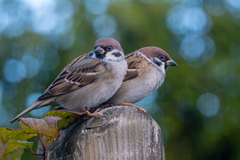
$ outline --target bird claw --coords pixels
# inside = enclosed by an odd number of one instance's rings
[[[131,103],[130,103],[123,102],[119,104],[121,105],[133,107],[137,109],[143,111],[141,112],[147,113],[147,111],[141,107],[139,107]]]
[[[106,118],[107,122],[108,120],[108,118],[103,114],[99,112],[99,108],[93,113],[92,113],[88,111],[86,111],[87,116],[90,117],[96,117],[100,116]]]
[[[105,117],[102,113],[98,112],[100,110],[98,109],[93,113],[92,113],[87,110],[86,113],[89,117],[95,117],[100,116]]]

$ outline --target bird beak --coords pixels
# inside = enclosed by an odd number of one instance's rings
[[[99,46],[95,49],[94,48],[94,52],[97,54],[104,54],[105,52],[105,50]]]
[[[166,63],[167,66],[178,66],[176,62],[171,59],[169,60],[167,60]]]

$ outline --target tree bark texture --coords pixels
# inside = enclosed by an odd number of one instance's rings
[[[165,160],[165,156],[163,140],[161,130],[157,123],[147,114],[135,108],[127,106],[115,106],[103,109],[100,112],[108,118],[100,117],[93,117],[85,121],[81,120],[62,132],[60,137],[58,139],[49,149],[47,159],[52,160],[54,159],[59,160]],[[39,143],[38,150],[38,154],[43,152],[41,145]],[[43,160],[43,156],[37,156],[37,160]]]

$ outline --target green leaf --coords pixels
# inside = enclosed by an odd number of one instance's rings
[[[2,160],[7,150],[7,145],[1,145],[0,148],[0,160]]]
[[[29,134],[25,133],[21,130],[19,129],[15,130],[6,128],[5,127],[1,127],[0,130],[0,145],[2,145],[6,143],[9,139],[12,139],[21,141],[25,141],[33,137],[35,137],[38,135],[36,134]]]
[[[23,154],[24,150],[24,148],[22,147],[20,147],[18,148],[12,152],[8,154],[4,155],[3,160],[20,160]]]
[[[77,121],[78,121],[81,116],[73,113],[70,113],[66,111],[60,110],[62,111],[51,111],[46,113],[43,117],[43,118],[49,116],[53,116],[60,117],[63,119],[59,121],[58,123],[58,127],[59,131],[61,129],[63,130],[69,127]]]
[[[37,133],[39,135],[43,135],[48,136],[54,138],[58,137],[59,136],[57,124],[60,119],[61,121],[61,118],[59,117],[47,116],[42,119],[26,118],[20,118],[19,121],[20,127],[22,128],[23,132],[28,133]]]
[[[43,135],[40,135],[39,138],[42,143],[44,146],[44,147],[48,147],[54,143],[57,139],[58,137],[55,138]]]
[[[11,139],[8,141],[8,145],[6,153],[7,154],[14,151],[15,150],[20,147],[22,147],[28,149],[32,148],[33,144],[33,142],[23,141],[14,140]]]
[[[20,159],[23,153],[23,150],[24,148],[31,149],[33,145],[33,142],[21,141],[9,139],[5,144],[0,147],[0,159],[7,160],[11,159],[13,160]]]
[[[0,138],[0,146],[4,144],[2,140]]]

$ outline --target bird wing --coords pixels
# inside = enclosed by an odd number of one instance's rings
[[[68,93],[81,88],[92,83],[98,78],[100,74],[106,71],[106,63],[101,61],[97,59],[90,59],[87,54],[80,56],[75,59],[65,66],[65,67],[62,71],[43,94],[43,95],[38,98],[38,100],[41,100],[56,96],[57,96]]]
[[[128,68],[127,73],[123,81],[123,82],[126,81],[131,80],[140,76],[141,76],[147,66],[149,62],[147,61],[146,57],[144,57],[141,53],[137,52],[132,52],[134,53],[127,54],[125,58],[128,64]]]

